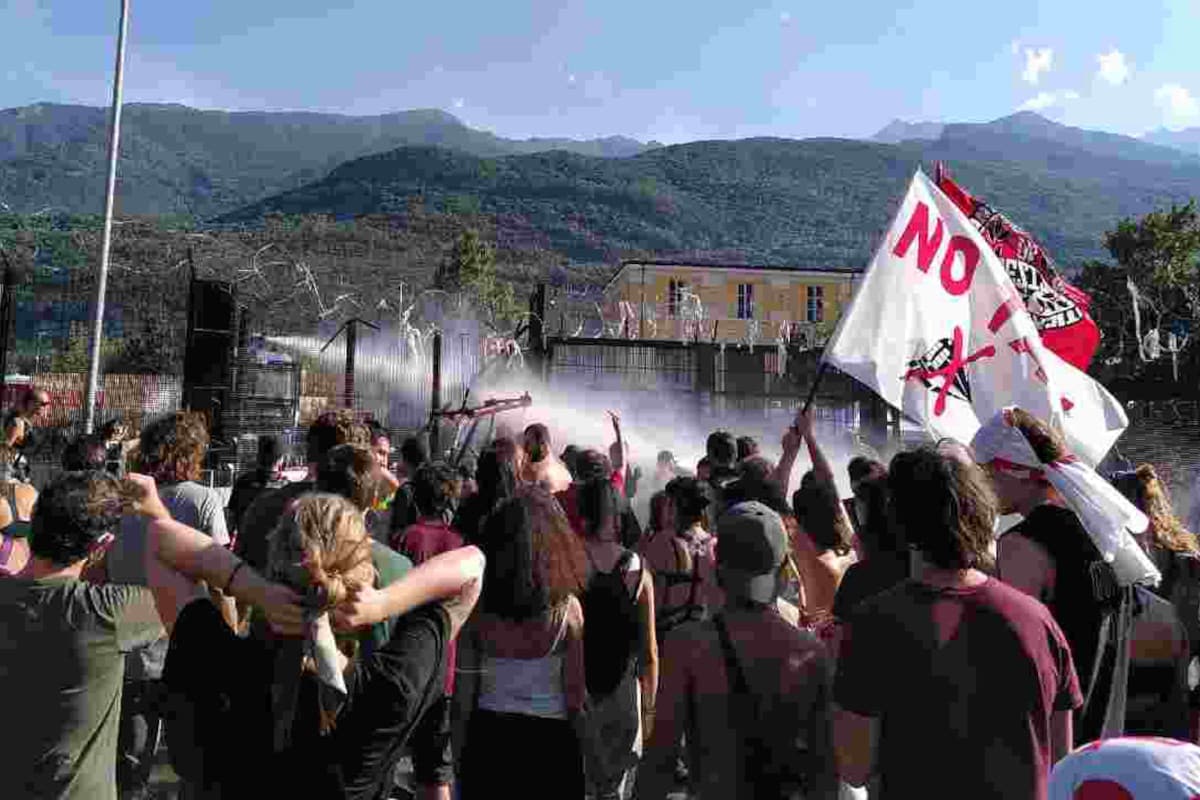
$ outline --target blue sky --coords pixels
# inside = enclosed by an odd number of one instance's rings
[[[361,115],[430,107],[446,109],[471,125],[511,137],[625,135],[671,143],[705,138],[867,136],[892,120],[985,121],[1028,107],[1066,124],[1136,135],[1154,128],[1200,126],[1200,0],[1019,0],[990,4],[971,0],[898,4],[864,0],[741,2],[736,0],[559,2],[493,0],[405,3],[394,0],[212,0],[194,3],[133,0],[125,100],[181,103],[205,108],[331,111]],[[8,0],[0,10],[0,108],[42,102],[108,103],[118,7],[116,0]]]

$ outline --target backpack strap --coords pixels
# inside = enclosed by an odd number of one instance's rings
[[[754,699],[743,670],[732,643],[723,615],[718,613],[713,619],[724,658],[731,695],[743,695]]]

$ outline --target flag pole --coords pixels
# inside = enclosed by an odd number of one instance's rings
[[[818,364],[817,370],[802,409],[802,413],[808,412],[814,400],[817,391],[827,370],[827,363],[824,358],[823,352],[822,357]]]
[[[108,165],[102,243],[91,342],[90,363],[86,386],[85,433],[91,434],[94,429],[96,400],[108,271],[111,248],[111,233],[115,194],[116,172],[119,149],[120,119],[122,103],[123,69],[128,22],[129,0],[121,0],[109,138]]]

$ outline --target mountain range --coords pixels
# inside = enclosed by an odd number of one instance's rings
[[[896,119],[870,137],[870,141],[889,143],[897,143],[909,140],[935,140],[941,136],[947,124],[940,122],[912,122]],[[1200,155],[1200,126],[1175,131],[1165,128],[1161,128],[1146,132],[1139,140],[1146,143],[1174,149],[1189,154]],[[1128,143],[1134,139],[1122,136],[1117,138]],[[1112,134],[1101,134],[1108,137]]]
[[[506,139],[470,128],[444,111],[413,111],[367,118],[307,113],[226,113],[159,105],[131,105],[123,118],[120,209],[125,214],[185,214],[227,225],[254,225],[266,214],[327,214],[339,217],[404,211],[416,200],[439,211],[488,215],[502,244],[556,250],[577,261],[611,260],[631,252],[667,253],[717,251],[764,263],[860,265],[866,262],[914,170],[944,160],[960,182],[1037,235],[1066,266],[1105,256],[1100,239],[1120,219],[1200,195],[1200,149],[1188,153],[1184,134],[1173,134],[1176,145],[1068,127],[1026,111],[983,124],[892,123],[869,141],[841,139],[706,141],[669,146],[618,138],[588,140]],[[47,207],[76,212],[97,212],[102,205],[105,110],[75,106],[38,105],[0,112],[0,201],[14,211],[34,212]]]
[[[131,214],[189,214],[203,218],[321,177],[343,161],[405,145],[432,145],[488,157],[562,150],[598,157],[625,157],[659,145],[619,136],[584,141],[553,138],[514,140],[470,128],[452,115],[438,110],[414,110],[368,117],[300,112],[231,112],[199,110],[179,105],[131,104],[123,107],[118,199],[120,212]],[[107,140],[108,109],[84,106],[41,104],[0,110],[0,202],[12,210],[31,212],[47,208],[94,212],[102,208]]]

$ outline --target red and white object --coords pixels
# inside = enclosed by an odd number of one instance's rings
[[[1167,738],[1145,737],[1118,737],[1095,742],[1083,746],[1057,763],[1052,770],[1047,800],[1200,800],[1200,746]]]
[[[1059,357],[1081,370],[1086,370],[1100,342],[1100,330],[1088,312],[1092,300],[1088,294],[1067,282],[1056,270],[1048,253],[1032,236],[977,196],[973,196],[951,178],[940,162],[936,174],[936,184],[963,212],[995,252],[1018,291],[1040,334],[1043,343]]]
[[[1030,314],[996,253],[958,206],[918,170],[886,236],[867,269],[854,298],[825,351],[824,360],[873,389],[878,395],[935,435],[970,442],[982,422],[1007,406],[1016,405],[1062,429],[1073,452],[1091,466],[1099,463],[1128,424],[1121,406],[1102,386],[1046,347]]]
[[[1023,478],[1041,478],[1054,487],[1070,509],[1076,513],[1082,525],[1105,560],[1111,564],[1122,586],[1136,583],[1156,585],[1162,580],[1160,572],[1131,535],[1144,532],[1149,525],[1149,519],[1110,483],[1088,466],[1073,456],[1048,464],[1041,463],[1032,447],[1020,430],[1012,425],[1008,409],[1003,409],[980,427],[971,443],[976,459],[981,463],[990,463],[1005,471]]]

